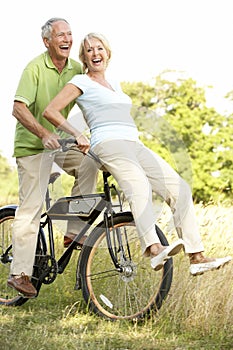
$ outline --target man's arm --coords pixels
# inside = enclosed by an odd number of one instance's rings
[[[42,126],[34,117],[30,111],[27,107],[25,103],[18,101],[14,101],[12,115],[27,129],[41,139],[43,144],[45,148],[50,149],[56,149],[60,147],[59,143],[58,143],[57,139],[59,139],[59,136],[51,132]]]

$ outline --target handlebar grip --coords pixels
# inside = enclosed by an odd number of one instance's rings
[[[58,139],[58,143],[61,145],[63,153],[64,152],[65,152],[69,150],[71,146],[76,144],[76,145],[78,144],[75,138],[69,138],[67,139]]]
[[[57,140],[60,145],[61,145],[62,149],[63,153],[64,152],[68,151],[71,147],[73,145],[78,145],[78,143],[76,139],[74,138],[67,138],[65,139],[59,139]],[[97,162],[102,165],[102,163],[99,158],[93,151],[89,150],[87,154],[86,155],[92,158]]]

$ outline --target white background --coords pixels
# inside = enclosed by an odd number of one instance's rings
[[[229,106],[224,101],[223,96],[233,89],[233,52],[232,48],[233,28],[233,13],[232,9],[233,1],[229,0],[121,0],[114,1],[108,0],[91,0],[87,1],[73,0],[41,0],[37,2],[29,0],[13,1],[4,1],[4,8],[1,8],[1,68],[0,91],[1,122],[0,133],[0,152],[12,162],[13,143],[15,120],[11,115],[14,95],[22,70],[30,60],[45,50],[41,37],[41,26],[51,17],[65,17],[71,25],[74,42],[71,57],[78,59],[78,50],[80,41],[84,35],[91,31],[100,32],[108,38],[114,54],[108,70],[122,81],[141,81],[148,82],[154,77],[167,69],[183,71],[200,85],[204,87],[211,84],[214,88],[213,92],[208,94],[208,103],[223,113]]]

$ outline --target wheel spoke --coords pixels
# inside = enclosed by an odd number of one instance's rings
[[[124,252],[118,251],[117,261],[120,262],[120,272],[115,269],[107,247],[105,231],[104,228],[93,231],[90,235],[89,240],[83,250],[80,265],[80,273],[82,277],[82,289],[84,298],[91,310],[100,315],[112,319],[134,319],[144,317],[153,311],[157,311],[161,307],[162,301],[168,293],[170,288],[172,277],[172,261],[169,261],[169,265],[157,272],[153,271],[150,266],[150,259],[144,258],[141,253],[141,248],[137,233],[136,228],[132,223],[132,217],[128,217],[120,216],[114,218],[114,226],[118,228],[117,232],[122,231],[121,239]],[[162,232],[159,233],[166,242],[166,240]],[[114,242],[115,236],[110,240]],[[112,234],[117,231],[111,230]]]
[[[9,305],[15,305],[19,300],[23,299],[18,292],[11,288],[7,286],[7,280],[9,276],[10,272],[10,264],[13,259],[12,248],[12,231],[13,223],[15,212],[13,209],[7,209],[0,212],[0,263],[0,304]]]
[[[8,208],[0,211],[0,303],[9,306],[18,306],[24,304],[28,299],[23,296],[13,289],[7,286],[7,280],[9,276],[10,272],[10,266],[13,259],[12,244],[12,235],[13,223],[15,215],[15,209],[11,208]],[[36,265],[37,262],[35,260],[34,270],[32,280],[32,282],[37,290],[38,292],[41,286],[41,282],[38,278],[39,271]],[[43,233],[41,228],[37,245],[37,253],[39,252],[43,254],[46,250],[44,238]]]

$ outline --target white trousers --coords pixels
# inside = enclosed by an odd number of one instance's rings
[[[18,169],[19,187],[19,204],[14,221],[13,230],[13,260],[11,266],[11,274],[20,275],[23,271],[26,275],[31,276],[33,268],[37,238],[41,214],[43,208],[45,197],[53,162],[57,163],[60,167],[70,175],[74,177],[74,184],[70,195],[76,195],[92,193],[95,191],[98,170],[95,162],[88,157],[77,151],[71,150],[67,152],[46,152],[35,155],[25,157],[21,157],[16,159]],[[68,224],[67,231],[75,233],[80,229],[76,227],[76,223],[72,221]]]
[[[185,253],[190,253],[199,252],[204,250],[196,220],[192,195],[189,185],[179,176],[172,167],[159,156],[141,143],[122,140],[112,140],[100,143],[95,146],[93,150],[99,157],[106,168],[113,176],[121,188],[130,205],[131,209],[139,235],[143,255],[146,251],[147,247],[154,243],[158,243],[159,239],[155,230],[156,217],[152,202],[152,191],[164,199],[171,209],[173,215],[174,223],[178,236],[184,240],[185,248]]]

